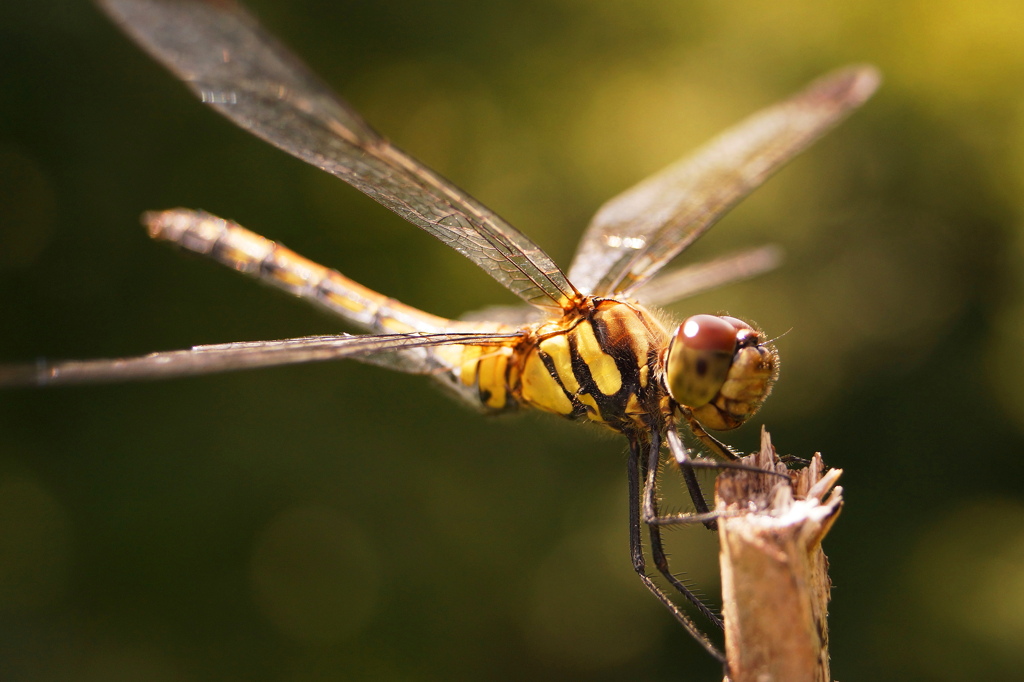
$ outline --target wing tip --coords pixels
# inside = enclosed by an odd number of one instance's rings
[[[767,244],[751,250],[751,257],[753,261],[760,269],[759,271],[767,272],[779,267],[785,259],[786,255],[785,249],[781,246],[777,244]]]
[[[864,63],[846,66],[830,73],[813,82],[807,91],[808,97],[825,102],[839,102],[848,107],[855,107],[861,105],[876,92],[882,81],[881,71],[872,65]]]

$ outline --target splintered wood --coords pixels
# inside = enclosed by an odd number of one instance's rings
[[[761,451],[740,460],[743,464],[786,475],[792,484],[779,477],[741,470],[722,470],[716,481],[716,509],[728,514],[719,520],[724,618],[728,682],[829,682],[827,607],[831,585],[828,575],[828,563],[820,544],[836,519],[843,504],[841,487],[833,487],[842,470],[832,469],[825,473],[820,454],[815,454],[808,468],[792,472],[780,461],[766,431],[762,430]]]

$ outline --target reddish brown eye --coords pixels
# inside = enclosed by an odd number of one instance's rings
[[[721,316],[719,319],[726,321],[733,325],[737,330],[753,330],[753,327],[749,324],[741,319],[729,316]]]
[[[738,328],[731,322],[736,318],[726,318],[705,314],[699,314],[686,319],[680,327],[677,333],[677,341],[684,343],[686,347],[700,351],[717,351],[732,354],[736,348]],[[736,319],[745,329],[750,327]]]
[[[681,324],[670,345],[666,357],[666,384],[670,394],[676,402],[695,409],[714,400],[727,378],[737,347],[737,335],[740,330],[726,319],[706,314],[691,316]]]

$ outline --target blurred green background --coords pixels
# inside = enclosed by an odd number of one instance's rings
[[[727,440],[749,450],[764,422],[782,451],[805,457],[818,450],[843,470],[848,506],[826,543],[835,585],[831,611],[833,676],[847,680],[1018,680],[1024,661],[1024,370],[1020,340],[1024,335],[1024,8],[1013,0],[888,2],[573,0],[426,3],[252,0],[263,21],[387,135],[517,225],[565,265],[590,215],[606,199],[751,113],[839,65],[860,61],[876,64],[887,79],[874,101],[739,207],[685,257],[691,260],[770,241],[786,249],[787,261],[779,272],[674,306],[672,316],[727,310],[781,334],[782,378],[759,418]],[[427,381],[349,362],[149,384],[0,393],[0,680],[646,679],[718,679],[719,669],[672,621],[632,575],[627,552],[624,442],[596,430],[541,415],[485,419],[447,400]],[[84,1],[5,0],[0,6],[0,361],[126,355],[206,344],[340,331],[337,322],[218,266],[151,243],[137,223],[143,210],[183,206],[216,211],[409,304],[449,316],[514,299],[471,264],[336,180],[268,147],[201,106]],[[714,538],[693,529],[672,534],[675,565],[712,595],[717,592]]]

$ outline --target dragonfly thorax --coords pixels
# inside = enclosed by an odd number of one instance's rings
[[[563,318],[536,326],[519,347],[513,373],[509,378],[510,393],[522,404],[570,418],[586,418],[619,431],[633,428],[648,415],[656,414],[664,391],[659,380],[661,355],[669,340],[668,332],[652,314],[637,304],[610,299],[590,298],[587,303],[566,314]]]

